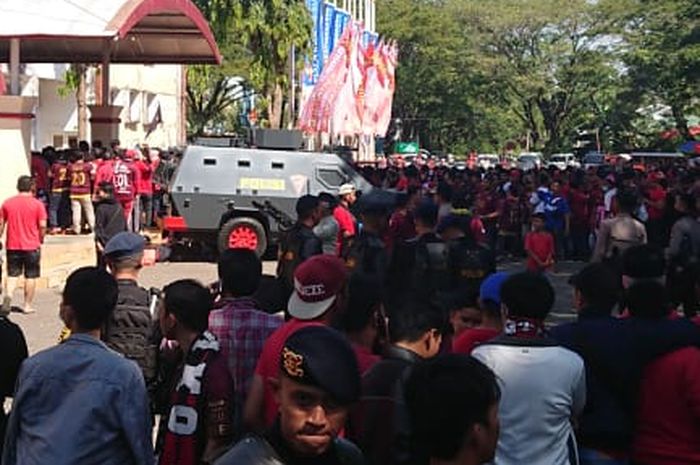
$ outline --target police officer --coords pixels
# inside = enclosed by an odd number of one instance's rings
[[[157,344],[156,325],[150,311],[150,292],[137,284],[145,247],[144,237],[131,232],[120,232],[108,241],[104,249],[105,260],[110,271],[118,283],[118,297],[117,304],[106,324],[101,336],[103,341],[112,349],[135,361],[142,370],[149,394],[154,394],[157,374]]]
[[[496,271],[496,262],[494,253],[487,246],[479,244],[473,239],[470,229],[471,218],[467,215],[452,213],[443,219],[438,228],[438,233],[446,240],[448,248],[448,264],[450,279],[450,288],[454,291],[460,290],[478,294],[481,283],[489,275]]]
[[[386,191],[374,190],[359,199],[357,205],[361,223],[360,231],[348,248],[344,250],[343,256],[352,278],[382,286],[385,284],[389,263],[389,254],[382,238],[388,229],[388,220],[396,201],[396,195]]]
[[[297,221],[283,237],[281,242],[277,270],[277,277],[281,282],[284,294],[283,299],[286,302],[294,289],[294,272],[299,265],[312,256],[322,254],[322,243],[312,229],[319,223],[322,214],[318,197],[310,195],[304,195],[298,199],[296,205]]]
[[[280,359],[280,377],[272,382],[275,395],[280,405],[278,418],[272,429],[262,436],[251,436],[244,439],[216,461],[213,465],[287,465],[303,463],[309,465],[361,465],[365,463],[362,453],[356,446],[337,436],[345,425],[350,405],[358,399],[360,394],[360,377],[356,357],[350,345],[339,332],[324,326],[308,326],[294,332],[285,342]]]
[[[415,291],[419,290],[429,297],[437,297],[438,291],[445,290],[449,283],[448,264],[448,246],[435,232],[438,218],[438,206],[431,201],[426,199],[419,204],[415,210],[414,215],[415,227],[417,235],[411,239],[395,245],[392,255],[391,271],[388,278],[391,282],[390,286],[394,292],[408,286]]]

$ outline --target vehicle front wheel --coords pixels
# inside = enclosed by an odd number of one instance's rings
[[[265,230],[262,224],[254,218],[246,217],[238,217],[230,220],[225,223],[220,230],[218,236],[218,248],[220,253],[230,248],[245,248],[254,251],[258,257],[262,257],[267,248],[267,240]]]

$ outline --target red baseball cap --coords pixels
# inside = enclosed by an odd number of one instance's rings
[[[288,312],[292,317],[303,320],[312,320],[322,315],[329,309],[344,286],[347,278],[347,269],[344,262],[336,256],[324,254],[311,257],[298,266],[294,274],[294,281],[295,289],[288,302]]]

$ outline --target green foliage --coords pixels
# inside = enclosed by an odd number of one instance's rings
[[[699,109],[697,97],[700,60],[700,2],[693,0],[390,0],[378,3],[378,31],[400,42],[400,54],[393,116],[402,119],[405,138],[418,138],[429,149],[460,151],[473,147],[481,151],[500,151],[511,140],[523,146],[527,135],[535,148],[547,152],[570,151],[578,130],[598,129],[607,148],[630,148],[654,145],[663,125],[652,120],[640,108],[669,105],[673,111],[672,123],[684,134],[686,114]]]
[[[629,47],[623,58],[629,70],[631,88],[652,102],[670,106],[673,120],[677,129],[684,138],[690,138],[687,119],[691,111],[700,111],[700,101],[698,97],[700,86],[700,3],[695,0],[628,0],[617,6],[624,9],[619,16],[620,29]]]
[[[71,64],[64,73],[63,78],[63,84],[58,87],[57,92],[63,99],[70,95],[74,95],[80,86],[81,80],[84,80],[86,76],[87,66],[83,64]]]
[[[195,132],[207,119],[211,122],[217,111],[222,111],[235,102],[226,93],[228,78],[238,76],[245,78],[247,87],[254,90],[263,97],[262,101],[268,103],[263,119],[279,127],[282,119],[281,112],[285,93],[279,91],[288,85],[289,51],[296,47],[298,58],[309,50],[312,22],[303,0],[194,0],[197,5],[209,21],[224,57],[223,66],[215,71],[202,71],[201,67],[190,67],[197,79],[188,83],[188,102],[203,102],[209,99],[218,99],[210,103],[189,107],[190,113],[209,108],[216,112],[202,113],[187,119],[198,123],[190,127]]]

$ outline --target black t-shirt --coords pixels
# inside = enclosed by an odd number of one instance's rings
[[[0,387],[1,401],[4,403],[5,398],[13,395],[21,364],[28,355],[28,351],[25,338],[19,326],[13,323],[6,317],[0,315],[0,359]],[[6,414],[0,402],[0,438],[4,438],[6,425]],[[2,455],[3,442],[0,440],[0,456]]]
[[[16,381],[20,366],[23,361],[29,355],[25,338],[19,326],[12,322],[6,317],[0,317],[0,352],[2,355],[0,358],[0,387],[2,398],[11,397],[14,392]]]

